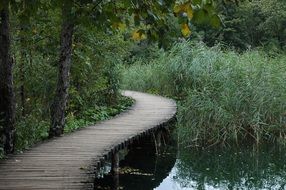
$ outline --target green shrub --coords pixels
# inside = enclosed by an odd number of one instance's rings
[[[175,45],[170,52],[161,54],[161,57],[150,64],[146,65],[139,64],[126,68],[123,77],[123,87],[132,89],[158,93],[181,100],[179,104],[178,119],[178,130],[180,141],[187,145],[195,145],[206,146],[219,143],[240,142],[245,142],[250,139],[257,143],[268,140],[284,140],[286,136],[285,125],[286,127],[286,117],[285,113],[286,109],[286,68],[285,66],[286,56],[279,56],[276,58],[271,58],[262,52],[258,51],[253,51],[242,54],[238,54],[231,51],[225,52],[221,51],[218,47],[208,48],[201,44],[197,45],[192,45],[187,42]]]
[[[131,99],[127,97],[121,96],[119,96],[118,104],[117,104],[113,106],[106,107],[108,106],[89,106],[91,107],[84,109],[80,114],[76,115],[72,113],[68,114],[67,118],[66,119],[65,133],[73,132],[74,131],[81,128],[97,123],[97,122],[109,119],[114,116],[129,108],[133,103],[134,101]]]
[[[18,122],[16,126],[17,133],[16,134],[16,149],[19,150],[25,149],[38,142],[47,138],[48,137],[49,123],[49,122],[43,120],[39,120],[35,115],[37,114],[32,114],[24,117],[20,120],[18,120]]]
[[[108,119],[116,115],[125,110],[133,104],[133,100],[127,97],[119,96],[119,103],[114,106],[110,107],[102,106],[95,106],[88,108],[83,109],[81,113],[77,115],[70,113],[67,115],[66,120],[65,133],[72,132],[76,130],[96,123],[96,122]],[[16,150],[20,151],[26,149],[39,142],[48,138],[48,133],[50,125],[49,121],[39,119],[38,113],[32,113],[29,115],[27,115],[17,122],[16,127],[17,132],[16,135]],[[3,158],[4,154],[3,148],[0,145],[0,159]]]

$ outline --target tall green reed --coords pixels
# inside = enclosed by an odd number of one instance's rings
[[[177,44],[168,52],[162,53],[160,57],[149,64],[145,64],[135,63],[131,66],[124,69],[122,83],[122,88],[145,91],[163,95],[175,98],[179,100],[178,119],[178,133],[181,142],[189,146],[208,146],[216,144],[237,143],[252,141],[258,143],[265,141],[275,141],[284,142],[286,137],[286,64],[285,66],[286,56],[280,56],[276,58],[271,58],[261,51],[252,51],[241,54],[230,51],[223,52],[218,47],[210,48],[206,47],[202,44],[191,44],[189,42]]]

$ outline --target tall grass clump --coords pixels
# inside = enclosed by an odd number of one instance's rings
[[[271,58],[262,52],[258,51],[252,51],[240,54],[230,51],[221,51],[219,47],[209,48],[200,43],[196,45],[185,42],[174,46],[170,52],[162,53],[160,57],[149,64],[143,64],[137,63],[129,67],[124,69],[122,82],[123,88],[138,90],[156,93],[175,98],[179,100],[178,119],[178,132],[180,141],[186,145],[193,146],[208,146],[216,144],[235,143],[239,143],[252,141],[258,143],[265,141],[273,141],[286,142],[286,56],[279,55],[275,58]]]

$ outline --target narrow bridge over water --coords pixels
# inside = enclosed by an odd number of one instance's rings
[[[174,119],[176,111],[176,103],[172,100],[165,98],[144,93],[129,91],[124,91],[124,95],[129,96],[137,102],[127,111],[110,120],[105,121],[59,138],[52,139],[36,146],[22,154],[14,155],[0,162],[0,190],[7,190],[60,189],[93,189],[93,182],[95,169],[100,167],[103,163],[105,159],[116,157],[118,151],[142,136],[149,134],[155,134],[163,128],[167,127],[167,123]]]

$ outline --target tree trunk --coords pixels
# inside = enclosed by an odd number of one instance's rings
[[[19,72],[21,85],[20,86],[20,96],[21,106],[21,110],[22,116],[25,116],[25,98],[26,100],[25,95],[25,80],[24,65],[24,58],[25,54],[22,52],[21,58],[19,66],[20,71]]]
[[[11,153],[14,151],[15,131],[15,105],[13,87],[13,77],[12,73],[13,61],[10,54],[10,42],[9,19],[9,11],[8,0],[4,0],[2,3],[2,10],[0,10],[0,69],[0,137],[1,145],[3,142],[4,148],[4,153]]]
[[[24,24],[21,19],[21,21],[20,26],[21,24],[20,40],[21,48],[20,53],[19,66],[19,70],[20,88],[20,104],[21,108],[22,116],[24,116],[26,112],[25,111],[25,98],[26,100],[25,93],[25,63],[27,59],[26,49],[25,37],[25,33],[26,29],[24,28]]]
[[[74,26],[73,22],[72,9],[72,1],[68,0],[64,0],[62,8],[62,17],[63,21],[61,33],[60,57],[59,58],[59,69],[57,85],[56,93],[54,99],[51,109],[51,127],[49,133],[50,137],[60,136],[63,134],[65,122],[65,113],[68,95],[70,69],[71,65],[72,47],[72,42]]]

